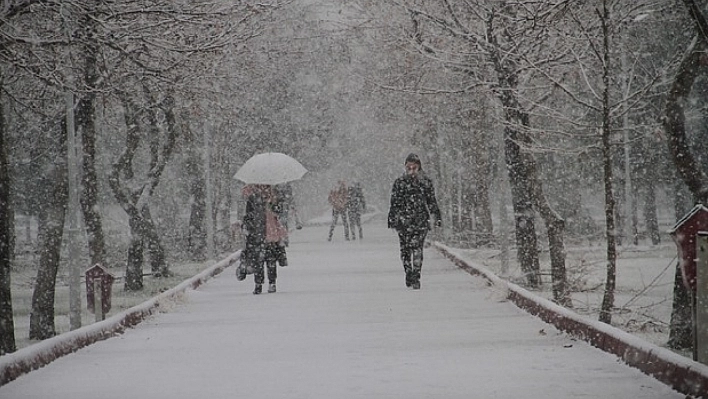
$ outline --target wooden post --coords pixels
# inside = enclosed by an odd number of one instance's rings
[[[105,316],[103,311],[102,292],[102,280],[98,278],[93,280],[93,285],[94,309],[95,321],[98,322],[104,320]]]

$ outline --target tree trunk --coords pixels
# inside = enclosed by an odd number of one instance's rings
[[[511,190],[515,224],[517,255],[518,262],[529,286],[538,287],[540,283],[540,265],[539,261],[533,204],[532,193],[527,169],[521,157],[521,150],[516,142],[517,136],[511,127],[505,127],[505,152]]]
[[[668,94],[665,105],[665,114],[663,120],[663,125],[668,137],[667,143],[679,176],[688,188],[696,202],[708,205],[708,191],[705,184],[706,177],[693,155],[689,146],[685,128],[685,115],[683,109],[683,103],[691,92],[694,83],[700,72],[702,66],[706,65],[705,51],[708,40],[708,23],[702,14],[697,4],[692,0],[684,0],[696,27],[696,36],[685,53]],[[693,336],[691,306],[692,295],[684,285],[678,263],[675,272],[674,292],[670,330],[669,346],[677,349],[688,349],[693,347]],[[679,220],[685,213],[681,194],[682,188],[676,188],[675,200],[676,219]]]
[[[86,17],[84,21],[84,82],[86,91],[78,102],[76,114],[77,127],[81,133],[82,143],[82,166],[83,170],[81,200],[81,207],[87,231],[89,254],[92,265],[105,263],[105,240],[103,232],[101,215],[98,211],[98,181],[95,164],[96,154],[96,141],[95,116],[97,85],[98,78],[97,63],[98,46],[96,42],[94,24],[91,18]]]
[[[143,287],[143,272],[144,250],[143,234],[140,230],[141,226],[136,214],[129,217],[130,235],[130,242],[128,252],[124,288],[127,291],[140,291]]]
[[[495,47],[489,54],[490,60],[494,65],[498,82],[497,95],[504,111],[504,117],[507,124],[504,129],[504,140],[505,161],[508,170],[515,224],[517,255],[518,262],[529,286],[537,288],[540,284],[540,267],[536,232],[531,179],[527,162],[533,160],[532,156],[523,154],[519,143],[528,143],[529,139],[519,128],[529,126],[529,116],[525,113],[516,96],[516,90],[518,83],[513,60],[500,54],[501,50],[498,46],[496,34],[492,30],[491,22],[488,26],[490,43]]]
[[[143,238],[150,261],[151,271],[154,277],[167,277],[170,273],[167,266],[165,252],[163,247],[160,242],[160,238],[156,227],[151,215],[148,201],[139,201],[138,207],[142,202],[142,206],[140,209]],[[159,174],[160,167],[160,131],[156,109],[151,109],[147,112],[150,123],[149,147],[150,149],[150,168],[148,175]],[[174,119],[170,120],[172,116],[170,107],[170,113],[166,112],[165,117],[169,128],[173,128],[175,123]],[[149,193],[145,198],[150,198],[158,182],[154,181],[154,185],[147,187],[145,191]],[[152,103],[157,102],[145,85],[146,96],[150,99]],[[159,181],[159,177],[155,176],[156,180]]]
[[[30,318],[29,338],[43,340],[56,335],[54,319],[56,278],[60,262],[61,247],[68,200],[68,168],[66,156],[66,131],[62,128],[59,141],[60,147],[64,147],[63,154],[50,161],[54,162],[44,185],[47,191],[46,195],[42,196],[46,201],[40,209],[39,235],[41,239],[39,243],[40,259],[37,276],[33,293]]]
[[[183,132],[185,140],[185,145],[187,153],[185,167],[189,186],[191,201],[190,213],[188,229],[188,250],[193,260],[202,260],[206,258],[207,233],[205,226],[206,204],[206,193],[204,176],[202,168],[203,163],[198,149],[203,148],[195,142],[193,133],[186,122],[183,125]]]
[[[666,100],[663,122],[664,129],[667,133],[667,144],[678,173],[693,195],[695,199],[704,204],[708,203],[708,197],[704,183],[706,179],[690,149],[686,135],[685,124],[685,115],[683,109],[683,101],[690,94],[693,84],[699,73],[701,61],[706,47],[697,37],[687,51],[687,55],[682,61]]]
[[[191,203],[188,230],[188,250],[193,260],[204,260],[206,257],[206,242],[207,236],[205,226],[206,200],[204,182],[200,177],[196,180],[192,179],[190,185]]]
[[[515,77],[509,72],[501,69],[499,78],[504,88],[499,94],[502,105],[505,111],[505,117],[508,124],[504,129],[504,140],[505,158],[511,190],[511,196],[514,214],[517,252],[517,257],[519,264],[529,286],[537,288],[540,284],[540,267],[535,222],[535,212],[533,208],[533,190],[528,163],[533,157],[524,155],[518,143],[526,142],[528,138],[515,126],[528,126],[528,115],[520,111],[521,107],[514,95]]]
[[[551,265],[553,298],[555,302],[564,307],[572,308],[572,301],[568,289],[566,267],[566,253],[564,247],[564,238],[565,222],[561,219],[555,219],[546,223],[547,225]]]
[[[475,223],[476,195],[475,185],[473,183],[473,175],[459,172],[455,174],[459,177],[458,184],[455,185],[458,193],[457,197],[456,206],[459,212],[459,222],[457,228],[461,241],[465,248],[473,248],[477,247],[477,235],[479,232]]]
[[[566,267],[566,253],[564,245],[565,221],[550,205],[544,193],[542,185],[534,161],[528,161],[529,175],[532,187],[532,193],[535,205],[538,209],[547,229],[551,265],[552,287],[553,297],[554,301],[562,306],[568,307],[572,307],[572,301],[568,289]]]
[[[639,229],[638,206],[638,198],[635,189],[634,192],[630,195],[631,207],[630,211],[631,215],[631,220],[632,222],[631,227],[632,241],[635,246],[639,245]]]
[[[164,250],[159,241],[159,237],[151,220],[149,211],[146,206],[141,214],[131,212],[129,220],[131,235],[131,239],[128,252],[128,262],[126,270],[125,290],[130,291],[137,291],[143,289],[143,267],[146,251],[150,260],[151,272],[154,277],[165,277],[171,275],[166,265],[166,258]]]
[[[493,225],[489,190],[491,182],[491,164],[489,144],[490,140],[489,133],[483,129],[475,133],[472,138],[472,148],[475,150],[471,157],[473,176],[475,182],[474,199],[473,203],[474,207],[473,213],[474,219],[474,225],[477,238],[475,242],[477,246],[481,245],[486,246],[493,242]]]
[[[685,127],[685,115],[683,109],[683,101],[690,93],[694,82],[700,71],[701,61],[704,57],[705,41],[696,36],[680,65],[666,100],[663,124],[668,137],[667,143],[679,176],[692,194],[695,201],[706,204],[708,200],[704,183],[705,177],[692,154],[688,145]],[[692,348],[693,344],[692,317],[690,310],[690,294],[678,277],[674,284],[673,310],[670,325],[670,336],[668,345],[675,348]],[[678,264],[676,273],[680,274]],[[677,200],[677,209],[681,206]]]
[[[471,207],[466,206],[466,199],[462,188],[463,182],[460,170],[452,170],[452,183],[450,187],[450,199],[452,223],[451,224],[451,231],[457,236],[462,234],[465,221],[465,209],[471,209]]]
[[[689,212],[692,207],[691,193],[687,190],[686,186],[677,173],[674,179],[674,186],[669,188],[672,189],[674,210],[674,220],[676,221],[680,220]]]
[[[150,169],[147,174],[147,181],[132,189],[128,188],[129,184],[121,183],[121,178],[129,180],[134,178],[133,161],[141,142],[139,131],[139,121],[140,112],[145,111],[149,113],[152,135],[158,135],[160,131],[157,127],[156,109],[143,110],[124,92],[121,96],[125,111],[124,116],[127,129],[125,148],[113,166],[108,179],[112,191],[117,201],[128,215],[131,229],[131,243],[128,255],[129,260],[126,270],[126,290],[142,290],[142,266],[144,258],[144,251],[146,244],[150,258],[152,271],[156,277],[164,277],[172,275],[167,266],[165,253],[159,239],[159,235],[150,217],[148,206],[154,189],[159,183],[161,174],[170,158],[176,141],[176,122],[174,112],[174,102],[171,96],[167,96],[159,105],[162,109],[167,127],[167,133],[161,153],[153,136],[149,143],[151,156],[150,161]],[[150,98],[152,105],[157,103],[154,98]],[[146,88],[145,93],[151,97]]]
[[[150,214],[149,207],[145,206],[142,211],[142,218],[140,222],[142,226],[141,230],[143,240],[146,245],[148,257],[150,258],[151,271],[154,277],[168,277],[170,272],[167,266],[167,261],[164,249],[160,242],[159,235]]]
[[[618,174],[619,175],[613,175],[614,182],[617,183],[612,185],[612,186],[616,193],[613,197],[615,201],[614,206],[615,236],[615,241],[617,246],[624,246],[626,236],[625,221],[628,214],[627,212],[629,207],[623,200],[625,197],[625,184],[626,184],[622,175]],[[611,154],[609,159],[612,159]]]
[[[667,343],[668,347],[678,350],[692,349],[693,345],[693,336],[691,302],[691,296],[688,290],[684,284],[679,264],[675,267],[674,294],[670,324],[669,339]]]
[[[234,250],[233,236],[230,232],[231,221],[230,217],[232,204],[231,183],[232,176],[231,157],[231,153],[228,147],[228,143],[224,142],[217,151],[221,160],[217,163],[219,176],[218,180],[220,183],[218,193],[215,197],[218,199],[219,221],[220,230],[225,232],[225,239],[220,250],[223,251],[229,251]]]
[[[17,351],[16,346],[12,305],[11,286],[11,273],[13,246],[13,231],[11,222],[14,218],[11,202],[11,183],[7,153],[6,129],[3,106],[4,102],[0,99],[0,214],[5,216],[0,217],[0,356]]]
[[[651,178],[647,180],[645,196],[644,217],[646,227],[648,235],[651,241],[652,245],[656,245],[660,244],[661,239],[657,214],[655,181]]]
[[[603,1],[603,10],[600,19],[602,24],[603,36],[603,89],[602,112],[602,151],[603,159],[606,229],[607,261],[605,290],[601,307],[599,320],[610,325],[613,311],[616,280],[616,260],[617,256],[616,245],[615,216],[615,198],[613,192],[613,169],[612,158],[610,100],[609,96],[610,84],[610,66],[609,31],[608,24],[610,16],[606,1]]]

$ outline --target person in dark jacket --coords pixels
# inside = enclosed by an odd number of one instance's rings
[[[399,236],[400,250],[400,255],[405,273],[406,286],[415,289],[420,289],[420,280],[423,258],[423,247],[426,236],[430,228],[431,217],[436,227],[441,227],[442,221],[435,194],[432,180],[423,172],[420,158],[415,154],[411,153],[405,160],[406,174],[396,179],[393,185],[388,220],[388,227],[396,230]]]
[[[359,182],[355,182],[348,188],[348,197],[347,204],[349,219],[349,226],[351,230],[352,239],[356,241],[356,227],[358,227],[359,239],[363,239],[363,230],[361,224],[361,214],[365,212],[366,206],[363,190]]]
[[[253,294],[260,294],[265,278],[264,263],[266,267],[269,283],[268,292],[276,292],[277,264],[287,266],[287,258],[283,240],[287,237],[287,232],[279,220],[281,207],[272,187],[267,185],[254,185],[245,187],[243,195],[247,197],[245,212],[242,223],[242,228],[245,234],[245,246],[242,252],[241,261],[247,268],[253,271],[255,287]],[[238,279],[243,280],[246,275],[241,275]]]

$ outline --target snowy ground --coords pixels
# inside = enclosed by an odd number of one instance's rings
[[[660,246],[645,245],[620,247],[618,253],[615,304],[612,320],[614,326],[659,346],[665,346],[669,335],[669,324],[672,306],[674,276],[676,264],[676,246],[666,234]],[[597,320],[604,290],[606,271],[606,252],[603,245],[567,245],[567,272],[571,287],[574,311],[591,319]],[[465,260],[481,265],[499,276],[516,283],[522,282],[522,274],[514,258],[507,272],[503,274],[499,250],[475,249],[458,251]],[[552,298],[550,282],[550,262],[545,251],[541,262],[545,285],[534,292],[538,295],[550,299]],[[691,353],[681,353],[690,357]]]
[[[366,240],[345,242],[338,226],[333,243],[326,242],[327,226],[309,227],[294,233],[289,250],[290,266],[279,269],[278,293],[252,296],[252,279],[237,283],[231,268],[195,291],[188,291],[185,301],[168,312],[153,317],[119,337],[103,341],[71,354],[0,388],[1,398],[122,398],[126,397],[183,398],[198,396],[213,398],[251,397],[278,398],[421,398],[425,397],[478,398],[684,398],[656,380],[618,362],[615,357],[569,337],[515,307],[482,281],[461,271],[432,249],[427,250],[421,291],[406,289],[397,251],[397,237],[380,222],[365,225]]]

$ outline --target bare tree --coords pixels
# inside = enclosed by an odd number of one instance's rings
[[[617,257],[615,237],[615,201],[612,184],[613,178],[611,150],[610,83],[610,34],[609,30],[610,18],[607,1],[603,0],[602,9],[598,11],[602,29],[602,41],[601,54],[603,67],[602,78],[602,151],[604,178],[606,232],[607,248],[607,270],[605,290],[601,307],[599,320],[606,323],[611,323],[612,308],[614,307],[614,297],[616,281],[616,261]]]
[[[187,234],[188,246],[190,255],[195,259],[200,260],[206,258],[207,241],[207,235],[205,223],[205,219],[207,210],[206,201],[206,189],[205,174],[203,169],[204,165],[201,155],[201,144],[197,136],[190,127],[188,121],[184,119],[190,116],[184,115],[183,120],[182,139],[183,139],[185,155],[185,168],[189,181],[188,183],[191,200],[190,209],[190,215]]]
[[[564,280],[565,271],[565,253],[562,243],[564,221],[553,209],[545,197],[534,157],[528,150],[534,147],[531,120],[528,109],[522,100],[523,88],[520,83],[529,60],[521,55],[527,52],[541,57],[540,53],[534,53],[534,40],[541,40],[544,36],[533,34],[534,24],[541,22],[536,15],[553,15],[554,4],[538,5],[537,9],[529,8],[529,14],[515,15],[521,11],[510,2],[481,2],[469,3],[440,1],[437,10],[419,7],[408,7],[415,21],[424,21],[442,31],[444,35],[463,43],[467,42],[468,54],[480,54],[483,58],[475,58],[477,65],[463,59],[456,59],[457,65],[465,65],[464,71],[471,79],[488,85],[486,76],[496,81],[491,87],[502,107],[504,122],[504,143],[506,162],[511,184],[516,227],[517,258],[530,286],[540,285],[538,252],[534,219],[535,209],[539,211],[548,228],[549,242],[553,247],[552,266],[558,302],[568,303]],[[420,53],[436,53],[437,42],[430,38],[424,41],[417,39]],[[552,56],[545,61],[539,61],[537,65],[553,60]],[[413,33],[413,37],[419,38],[420,34]],[[439,54],[451,54],[447,51]]]
[[[692,194],[696,203],[708,204],[708,189],[706,183],[708,179],[696,161],[688,143],[685,123],[684,102],[691,92],[696,79],[707,64],[705,53],[708,43],[708,23],[694,0],[684,0],[688,13],[693,21],[695,28],[695,36],[686,50],[677,69],[666,100],[663,121],[664,128],[668,137],[667,143],[674,163],[679,175]],[[693,348],[692,316],[691,311],[695,303],[695,294],[684,284],[679,265],[677,265],[674,282],[674,294],[669,345],[674,348]]]
[[[8,140],[11,130],[4,110],[12,109],[11,104],[21,104],[17,97],[13,97],[11,84],[28,91],[27,101],[20,106],[27,109],[28,120],[58,120],[62,117],[52,116],[51,99],[55,98],[55,92],[45,91],[48,85],[52,85],[57,74],[47,73],[57,64],[53,62],[42,63],[42,58],[48,54],[47,48],[62,42],[50,34],[45,36],[34,30],[30,22],[34,16],[45,17],[42,1],[25,1],[5,2],[0,10],[0,60],[3,78],[0,88],[2,92],[0,127],[3,138],[0,147],[1,166],[3,219],[2,226],[2,263],[1,283],[2,299],[1,318],[2,352],[14,350],[14,336],[10,290],[10,262],[13,257],[14,213],[9,202],[11,183],[8,167]],[[66,203],[66,176],[65,137],[59,126],[48,124],[47,132],[53,132],[54,151],[50,160],[45,158],[47,169],[54,179],[46,183],[47,195],[39,197],[45,200],[53,200],[41,213],[40,231],[42,240],[39,244],[40,256],[37,282],[33,296],[30,329],[30,337],[41,338],[54,335],[54,292],[56,271],[58,267]],[[13,75],[11,80],[6,79],[8,70]],[[41,113],[45,114],[38,118],[31,118]],[[37,91],[32,83],[38,83]],[[34,51],[28,51],[30,44]],[[31,129],[35,134],[38,129]],[[50,99],[45,101],[42,97]]]
[[[68,166],[66,154],[67,133],[65,123],[59,123],[47,128],[48,140],[52,145],[48,147],[48,172],[44,181],[43,187],[45,191],[41,197],[43,201],[39,215],[39,239],[40,260],[32,298],[32,308],[30,316],[30,322],[29,339],[44,339],[52,337],[56,334],[54,319],[54,309],[57,273],[59,268],[61,247],[68,201]],[[56,118],[63,121],[63,114]]]
[[[98,178],[96,168],[97,149],[96,144],[96,123],[97,125],[96,102],[101,88],[98,61],[100,45],[99,40],[99,27],[101,11],[97,6],[98,2],[89,1],[84,8],[80,8],[76,10],[78,24],[75,28],[78,47],[78,54],[82,57],[83,65],[82,72],[76,79],[80,82],[81,92],[75,113],[76,122],[82,145],[82,178],[80,202],[87,232],[89,253],[92,265],[98,264],[105,265],[105,242],[102,219],[98,207]]]
[[[39,2],[39,0],[26,0],[22,1],[3,2],[0,8],[0,64],[0,117],[0,212],[3,216],[0,221],[0,338],[0,355],[16,351],[11,290],[11,270],[14,251],[14,211],[11,203],[12,181],[8,160],[9,142],[9,130],[5,113],[7,98],[5,90],[7,65],[12,65],[13,55],[12,46],[22,42],[22,38],[13,37],[4,34],[7,23],[27,15],[32,5]]]
[[[152,273],[156,276],[165,276],[170,274],[158,233],[150,215],[148,201],[156,187],[175,147],[177,132],[176,122],[174,114],[174,99],[168,95],[159,103],[145,108],[150,124],[153,128],[150,135],[140,135],[140,117],[142,113],[138,105],[127,93],[123,98],[124,113],[128,130],[125,149],[114,164],[113,169],[109,177],[109,183],[118,202],[128,215],[131,232],[131,239],[126,270],[125,290],[140,290],[143,286],[143,252],[146,248],[150,256]],[[129,184],[136,176],[133,165],[143,137],[149,139],[150,157],[147,179],[141,179],[143,184]],[[162,145],[158,140],[161,135],[156,120],[157,106],[163,112],[166,123],[166,129]]]
[[[16,350],[11,290],[11,263],[13,248],[11,236],[15,233],[10,229],[13,225],[10,221],[14,216],[10,200],[11,182],[7,154],[7,138],[5,116],[2,98],[4,97],[0,90],[0,214],[4,215],[0,220],[0,338],[0,356]],[[0,88],[3,87],[4,78],[0,75]]]

